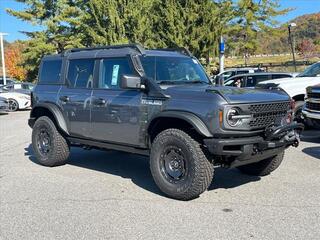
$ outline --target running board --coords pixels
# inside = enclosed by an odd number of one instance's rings
[[[148,156],[150,155],[150,153],[149,149],[138,148],[130,146],[116,144],[98,141],[92,141],[92,140],[77,138],[69,137],[67,138],[71,143],[72,144],[76,145],[78,144],[82,145],[87,146],[103,149],[121,151],[131,153]]]

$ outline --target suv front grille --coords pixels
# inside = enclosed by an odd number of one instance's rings
[[[250,121],[249,124],[251,128],[259,128],[266,127],[272,125],[277,125],[281,124],[281,120],[285,117],[287,113],[290,109],[290,102],[279,102],[279,103],[257,104],[251,105],[249,106],[249,110],[253,116],[253,120]]]
[[[320,111],[320,103],[310,102],[306,102],[306,108],[310,110]]]

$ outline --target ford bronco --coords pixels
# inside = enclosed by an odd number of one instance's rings
[[[35,155],[40,163],[46,166],[55,166],[65,164],[68,159],[71,145],[86,148],[111,149],[150,156],[150,169],[156,185],[168,196],[176,199],[185,200],[196,198],[207,189],[213,179],[214,167],[221,166],[230,168],[236,167],[245,173],[262,176],[267,175],[278,168],[283,159],[285,149],[291,146],[297,146],[299,142],[299,133],[304,125],[292,121],[292,103],[289,96],[284,91],[278,90],[273,91],[213,86],[200,63],[188,50],[183,48],[173,49],[145,50],[140,44],[123,45],[67,50],[61,54],[46,56],[42,59],[39,72],[38,82],[32,94],[32,109],[28,123],[32,128],[32,144]]]

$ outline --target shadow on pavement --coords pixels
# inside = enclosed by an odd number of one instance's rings
[[[304,153],[309,155],[315,158],[320,159],[320,147],[316,146],[318,147],[311,147],[305,148],[302,150]]]
[[[251,176],[243,174],[240,171],[236,169],[230,169],[216,168],[215,171],[213,180],[211,185],[208,190],[213,190],[221,188],[224,189],[234,188],[251,182],[259,181],[261,178],[257,176]]]
[[[163,195],[154,182],[149,167],[149,158],[144,156],[114,151],[84,150],[80,148],[72,148],[68,163],[70,165],[85,168],[131,179],[133,183],[144,189],[163,196]],[[212,183],[208,190],[213,190],[221,188],[227,189],[228,188],[233,188],[250,182],[259,181],[261,177],[250,176],[242,174],[241,172],[235,169],[229,170],[228,169],[216,168],[214,178]],[[28,156],[30,160],[36,164],[39,164],[33,154],[33,150],[31,144],[29,147],[25,148],[25,155]]]

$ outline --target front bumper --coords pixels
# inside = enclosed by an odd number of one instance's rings
[[[298,146],[299,142],[299,132],[303,130],[303,124],[293,123],[292,124],[275,128],[271,128],[266,130],[264,136],[223,138],[217,138],[205,139],[204,141],[210,153],[216,156],[224,159],[229,167],[235,167],[252,163],[260,161],[276,155],[285,149],[289,146]]]
[[[314,111],[304,109],[303,108],[302,113],[305,118],[307,118],[313,119],[320,120],[320,112]]]

